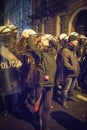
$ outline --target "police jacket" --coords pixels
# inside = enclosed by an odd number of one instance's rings
[[[38,82],[41,87],[53,87],[54,85],[55,76],[56,70],[56,59],[55,57],[57,53],[57,46],[51,47],[44,49],[39,49],[34,45],[36,44],[32,44],[31,38],[30,40],[29,38],[28,43],[29,46],[38,57],[39,61],[38,66],[38,71],[39,75],[38,78]]]
[[[21,91],[21,89],[19,83],[19,73],[17,69],[16,68],[19,62],[19,61],[5,46],[1,46],[0,49],[0,95],[7,95],[17,93]]]
[[[74,47],[69,45],[68,43],[68,46],[62,50],[62,54],[63,66],[63,71],[64,77],[72,77],[79,76],[80,69],[76,54],[74,50]]]

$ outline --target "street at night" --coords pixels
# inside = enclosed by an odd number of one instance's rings
[[[54,130],[52,129],[59,130],[87,130],[87,94],[82,93],[78,91],[74,90],[74,94],[78,100],[79,101],[75,102],[69,101],[68,103],[69,107],[68,109],[64,109],[61,105],[61,101],[60,103],[59,100],[54,100],[53,98],[52,103],[53,108],[50,109],[50,113],[49,124],[50,130]],[[6,117],[2,117],[0,114],[0,130],[36,130],[36,129],[38,130],[38,128],[35,128],[33,124],[33,109],[32,105],[29,105],[28,108],[29,108],[28,110],[25,106],[25,109],[20,108],[20,112],[18,112],[14,114],[8,113],[8,116]]]
[[[0,7],[0,130],[87,130],[87,0],[51,0],[1,0]]]

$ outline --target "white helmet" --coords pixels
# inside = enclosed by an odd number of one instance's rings
[[[63,39],[68,40],[69,36],[68,35]]]
[[[33,29],[25,29],[24,31],[23,29],[22,36],[26,38],[30,36],[28,35],[37,34]]]
[[[17,29],[19,28],[15,25],[12,24],[8,26],[10,29],[15,30],[13,29]]]
[[[4,34],[5,33],[11,32],[11,29],[9,27],[5,26],[0,26],[0,33]]]
[[[66,33],[62,33],[61,35],[60,33],[59,39],[61,40],[65,39],[66,36],[67,38],[67,34]]]
[[[50,40],[54,37],[52,34],[45,34],[46,38]]]
[[[79,36],[79,33],[75,32],[71,32],[71,34],[69,35]]]
[[[84,35],[80,35],[79,38],[84,39],[86,39],[86,36]]]

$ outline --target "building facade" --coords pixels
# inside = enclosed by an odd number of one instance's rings
[[[4,24],[7,25],[13,24],[17,25],[20,29],[21,31],[26,28],[30,28],[31,24],[31,19],[27,17],[29,16],[27,15],[31,15],[31,9],[32,11],[31,7],[32,9],[31,2],[33,0],[13,0],[15,1],[9,0],[5,0],[4,4],[5,6],[5,11]]]
[[[4,24],[4,2],[2,0],[0,3],[0,26],[3,26]]]
[[[16,24],[22,30],[27,27],[33,29],[38,33],[42,32],[43,33],[50,33],[54,35],[59,35],[62,33],[67,33],[68,35],[73,31],[75,31],[81,34],[83,34],[87,36],[87,0],[66,0],[29,0],[13,0],[15,1],[8,0],[9,1],[5,0],[6,1],[5,4],[5,25],[14,24]]]

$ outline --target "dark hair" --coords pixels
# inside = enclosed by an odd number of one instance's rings
[[[68,39],[68,42],[72,42],[71,41],[77,40],[77,37],[73,35],[70,35]]]

